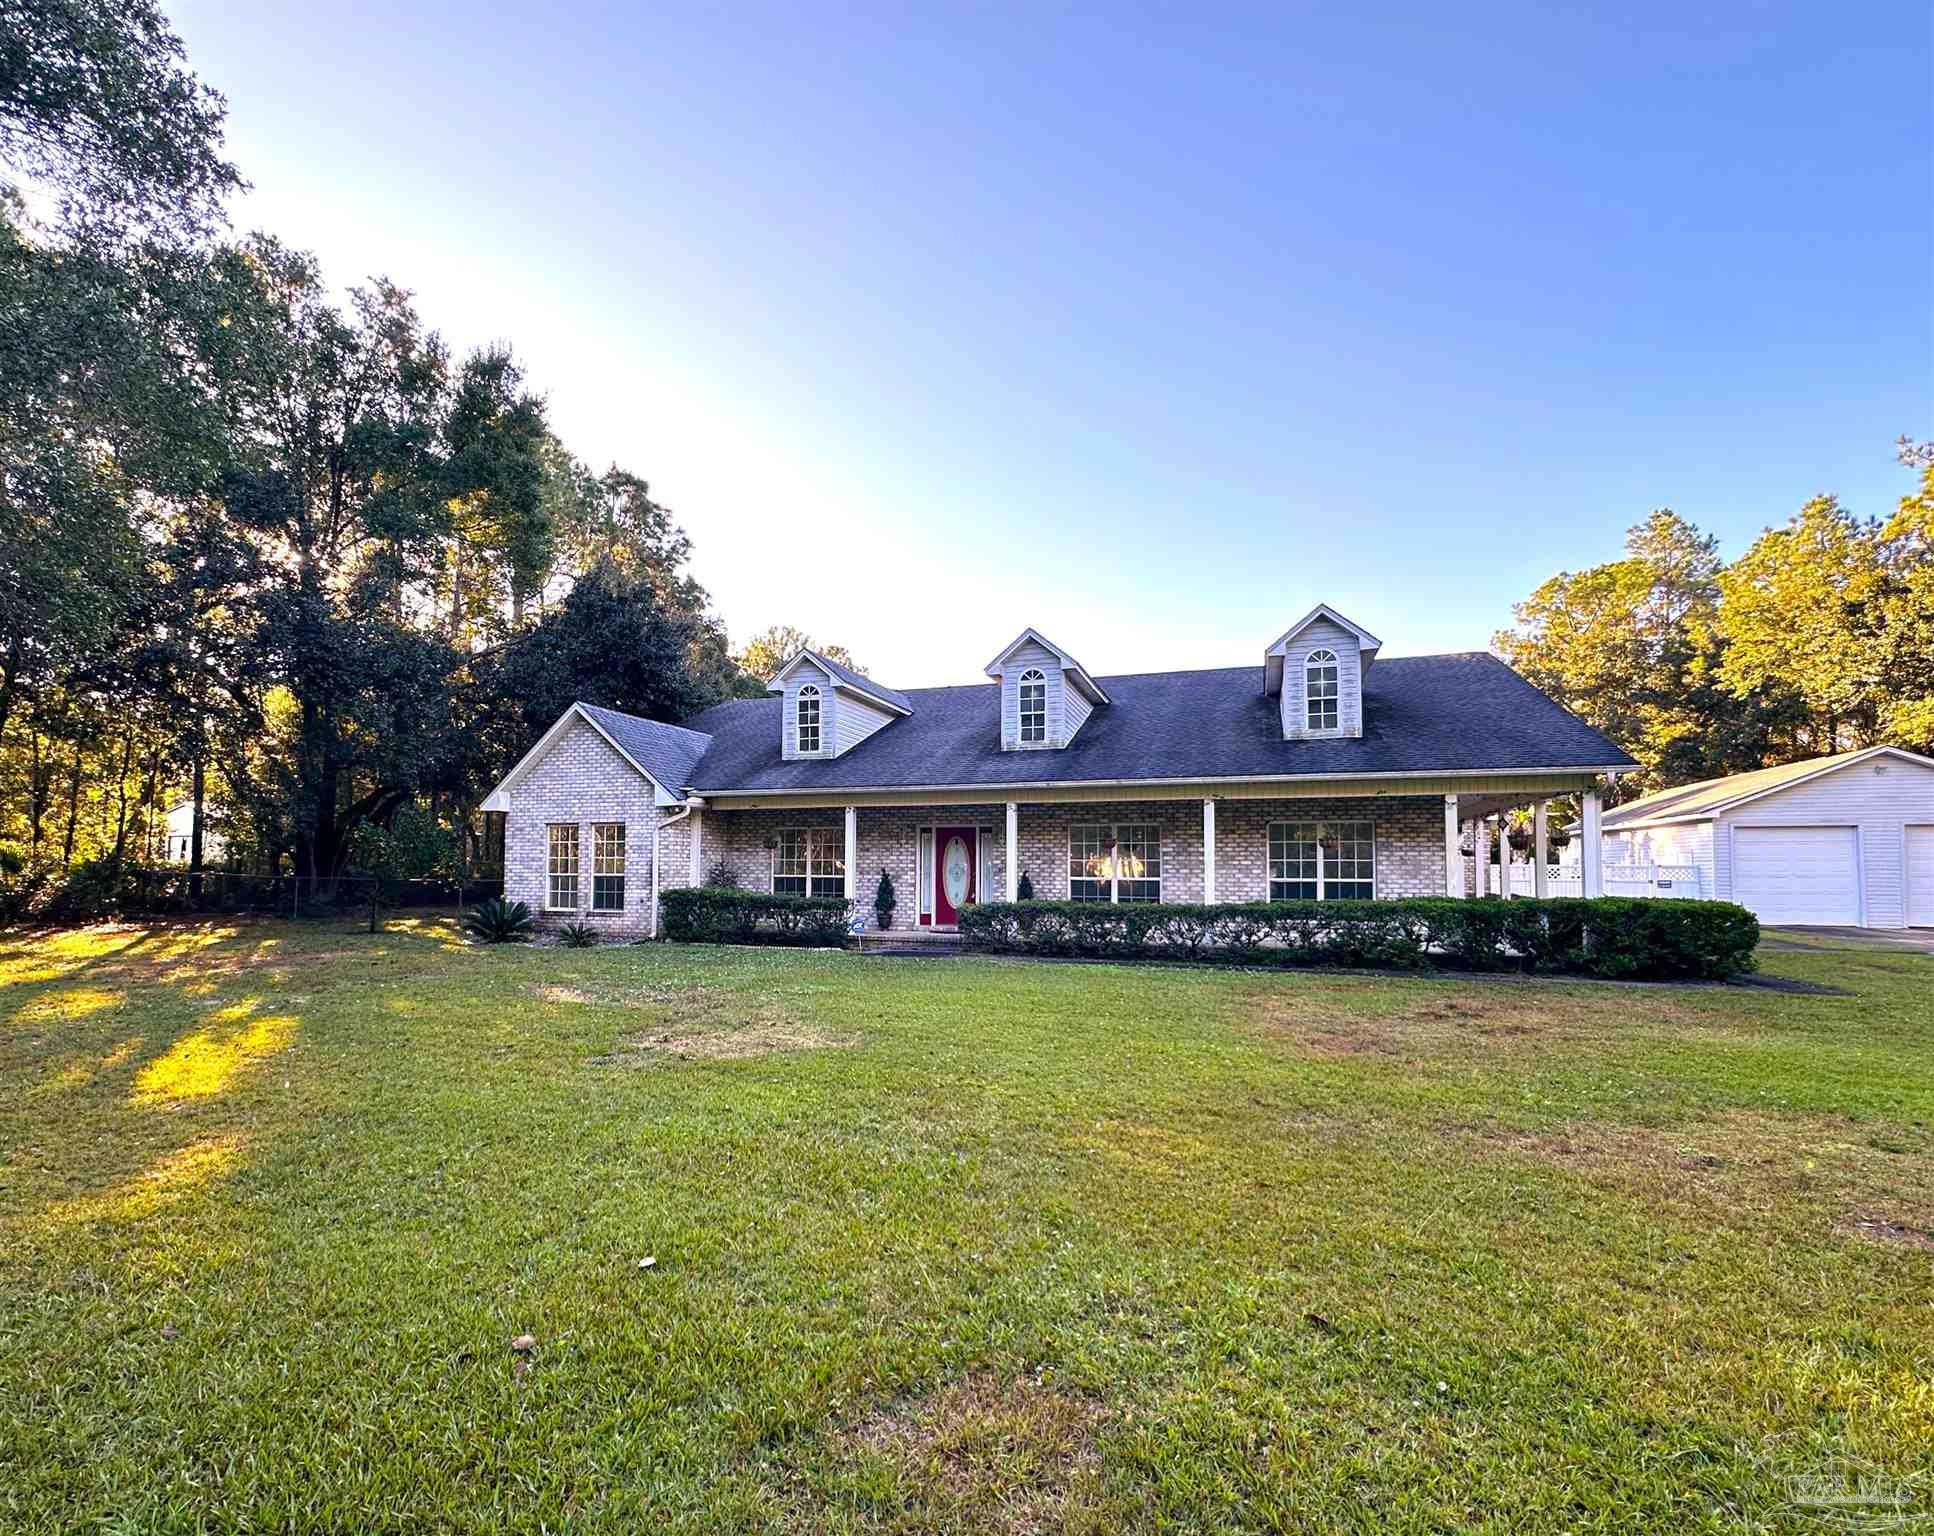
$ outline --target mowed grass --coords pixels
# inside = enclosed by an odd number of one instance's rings
[[[399,919],[378,935],[268,922],[0,937],[0,1528],[24,1531],[381,1530],[1801,1530],[1844,1493],[1934,1516],[1934,959],[1837,945],[1765,955],[1767,973],[1845,989],[1846,995],[910,960],[724,949],[470,949],[436,919]]]

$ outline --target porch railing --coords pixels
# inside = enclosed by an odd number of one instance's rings
[[[1702,874],[1698,866],[1608,862],[1602,866],[1603,893],[1609,896],[1648,897],[1672,899],[1705,899]],[[1547,893],[1554,897],[1583,895],[1582,873],[1577,865],[1553,865],[1548,868]],[[1511,895],[1531,897],[1534,893],[1534,869],[1528,864],[1511,865]]]

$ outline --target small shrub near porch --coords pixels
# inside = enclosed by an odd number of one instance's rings
[[[843,897],[777,895],[726,887],[708,886],[668,890],[662,893],[665,935],[673,941],[837,947],[847,943],[850,905]]]
[[[1129,960],[1287,966],[1314,965],[1392,969],[1502,970],[1648,980],[1721,979],[1753,969],[1759,924],[1750,912],[1731,903],[1623,898],[1530,900],[1421,898],[1362,902],[1284,902],[1217,905],[1062,902],[989,903],[962,909],[959,928],[966,947],[985,952]]]

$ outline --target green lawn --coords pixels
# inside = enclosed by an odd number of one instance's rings
[[[1765,955],[1767,973],[1841,987],[1849,995],[1160,970],[670,948],[470,949],[427,918],[371,934],[279,924],[0,936],[0,1529],[55,1530],[1591,1530],[1811,1529],[1808,1500],[1856,1485],[1934,1515],[1934,959],[1837,945]]]

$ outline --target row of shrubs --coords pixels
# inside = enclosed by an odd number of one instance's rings
[[[662,894],[665,933],[671,940],[683,942],[757,943],[820,947],[843,946],[848,940],[850,905],[843,897],[784,896],[726,887],[707,886],[666,890]]]
[[[1083,903],[1060,901],[979,904],[963,909],[958,923],[966,947],[990,953],[1255,965],[1514,971],[1635,979],[1722,979],[1752,970],[1760,930],[1753,914],[1731,903],[1653,899],[1417,899],[1350,902],[1300,901],[1220,905]]]

